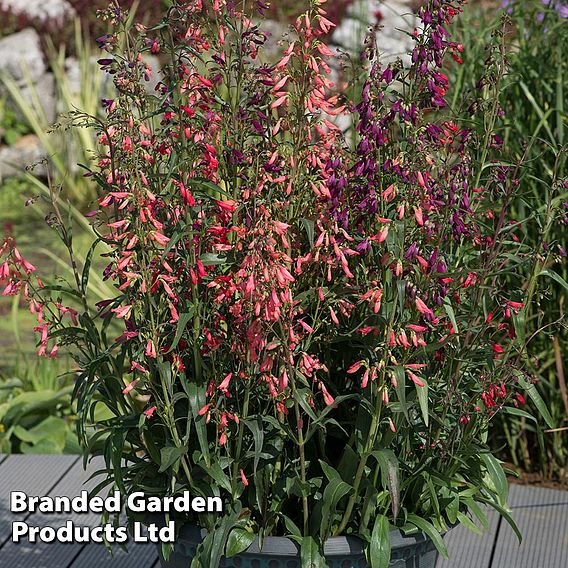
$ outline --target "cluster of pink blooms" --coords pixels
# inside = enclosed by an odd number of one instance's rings
[[[289,411],[294,381],[309,387],[308,406],[330,406],[350,383],[362,389],[376,388],[386,409],[400,380],[408,379],[418,389],[427,388],[425,370],[443,366],[460,340],[452,317],[480,286],[477,273],[461,269],[446,253],[461,239],[470,239],[478,251],[489,242],[476,223],[474,209],[483,194],[467,188],[467,162],[450,169],[429,155],[435,149],[450,163],[460,156],[469,134],[448,120],[421,125],[416,142],[423,150],[418,166],[408,156],[384,154],[400,133],[397,124],[410,129],[429,107],[443,107],[448,78],[431,63],[440,64],[445,50],[457,57],[461,47],[448,41],[443,24],[450,21],[456,10],[443,1],[422,15],[432,25],[436,56],[430,59],[428,44],[420,43],[412,56],[424,78],[424,101],[411,105],[375,88],[393,83],[393,69],[374,69],[358,108],[361,142],[354,157],[348,151],[334,117],[354,111],[331,78],[332,52],[321,39],[335,25],[325,17],[324,0],[314,0],[309,11],[294,23],[295,38],[284,44],[281,57],[275,64],[261,62],[264,33],[229,2],[215,0],[205,22],[205,2],[190,2],[174,40],[187,51],[157,89],[161,112],[152,114],[144,97],[144,82],[152,72],[139,53],[123,59],[112,54],[112,35],[101,42],[110,54],[99,63],[112,74],[121,95],[104,102],[108,121],[98,136],[103,151],[93,176],[105,190],[91,216],[112,249],[104,276],[113,281],[120,295],[98,305],[100,317],[122,319],[125,329],[117,342],[130,344],[132,381],[122,390],[126,397],[134,390],[149,394],[145,417],[160,415],[162,401],[152,385],[158,359],[168,361],[174,377],[204,375],[207,401],[198,413],[217,425],[219,445],[226,445],[241,417],[232,400],[247,384],[285,416]],[[77,311],[52,302],[49,319],[39,301],[41,282],[30,278],[35,271],[8,242],[0,250],[8,259],[0,266],[0,279],[7,281],[4,296],[23,292],[38,320],[42,355],[55,356],[58,344],[49,344],[49,323],[59,327],[67,314],[76,326]],[[504,299],[504,311],[486,316],[487,348],[499,358],[514,330],[508,319],[523,304]],[[343,371],[333,370],[323,356],[330,340],[347,331],[369,346]],[[235,64],[231,41],[245,54],[241,89],[227,82]],[[503,391],[493,385],[480,398],[491,409]],[[161,38],[145,37],[146,49],[158,54],[163,47]],[[439,242],[446,213],[449,217],[450,242]],[[384,418],[393,433],[396,429],[394,415]],[[225,22],[236,22],[236,33]]]

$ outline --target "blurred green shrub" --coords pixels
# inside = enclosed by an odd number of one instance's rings
[[[0,99],[0,143],[5,144],[10,146],[16,143],[19,138],[24,135],[30,133],[29,125],[17,117],[16,113],[7,105],[5,99]]]
[[[75,431],[75,414],[71,400],[73,378],[69,374],[61,375],[62,369],[66,368],[64,361],[50,360],[37,360],[34,365],[20,365],[0,381],[0,453],[40,453],[44,454],[79,453]]]

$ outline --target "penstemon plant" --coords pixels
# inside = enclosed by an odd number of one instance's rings
[[[363,54],[366,75],[358,100],[351,102],[341,90],[334,54],[322,39],[335,25],[325,17],[324,0],[314,0],[296,21],[277,61],[264,59],[262,17],[266,4],[202,0],[189,3],[174,2],[161,23],[151,29],[136,24],[116,5],[102,14],[115,31],[97,40],[105,53],[98,63],[114,80],[116,96],[104,101],[104,121],[76,112],[75,123],[96,130],[101,154],[89,173],[100,191],[97,208],[89,215],[99,239],[107,247],[104,277],[115,285],[116,295],[92,306],[88,293],[90,259],[80,271],[73,258],[71,236],[59,208],[50,221],[70,250],[76,282],[45,286],[10,241],[3,245],[2,275],[10,280],[4,294],[24,293],[38,319],[41,354],[55,357],[59,345],[69,345],[79,368],[76,389],[79,435],[88,455],[96,443],[104,446],[107,483],[126,494],[136,489],[159,497],[188,490],[195,496],[222,496],[224,515],[200,514],[184,519],[209,530],[192,565],[217,566],[223,554],[235,554],[257,537],[286,534],[301,543],[303,565],[325,565],[321,545],[331,536],[352,534],[363,538],[372,567],[386,566],[390,555],[389,530],[422,531],[446,554],[441,535],[458,522],[475,529],[471,516],[488,525],[480,503],[495,507],[509,522],[506,473],[485,442],[492,418],[502,409],[522,413],[523,392],[542,403],[525,372],[522,327],[526,289],[513,287],[519,245],[512,237],[508,206],[517,186],[518,170],[487,161],[500,115],[497,90],[507,69],[500,35],[490,60],[480,102],[473,109],[486,125],[479,133],[445,102],[451,87],[443,70],[448,55],[459,64],[462,45],[452,40],[448,29],[462,2],[434,0],[421,9],[409,68],[397,63],[381,66],[377,47],[369,39]],[[159,54],[164,64],[155,93],[145,87],[152,72],[142,55]],[[337,117],[347,117],[355,127],[347,136],[337,127]],[[107,419],[93,419],[104,407]]]

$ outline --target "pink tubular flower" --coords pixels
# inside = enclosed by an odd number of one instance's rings
[[[423,226],[424,225],[423,214],[421,208],[417,207],[414,207],[414,212],[416,221],[419,226]]]
[[[416,297],[415,302],[415,304],[417,309],[421,314],[433,316],[434,315],[432,310],[418,297]]]
[[[131,304],[130,306],[123,306],[115,308],[114,307],[111,311],[115,313],[118,318],[126,318],[130,315],[132,308]]]
[[[334,402],[334,398],[330,395],[325,386],[321,381],[319,385],[321,389],[325,404],[329,406],[331,406]]]
[[[9,277],[10,271],[8,261],[4,261],[0,267],[0,279],[5,279]]]
[[[358,371],[364,362],[365,361],[361,360],[351,365],[347,371],[348,374],[352,374]]]
[[[407,372],[410,379],[419,387],[424,387],[425,383],[415,374],[411,371],[407,369]]]
[[[288,96],[287,94],[280,97],[275,101],[271,104],[271,109],[274,109],[279,107],[286,103],[288,98]]]
[[[131,370],[137,370],[144,373],[148,371],[139,363],[135,361],[132,361],[131,364]]]
[[[216,202],[219,208],[220,208],[224,211],[230,212],[234,212],[235,211],[237,207],[237,203],[233,200],[217,200]]]
[[[309,325],[302,320],[298,320],[298,323],[309,333],[313,333],[314,331],[314,329]]]
[[[249,484],[249,482],[242,468],[241,467],[240,472],[241,480],[244,486],[247,487]]]
[[[210,408],[212,405],[213,404],[209,403],[205,405],[198,411],[198,416],[202,416],[208,413]]]
[[[156,231],[151,234],[151,238],[160,245],[165,246],[169,243],[170,239],[158,231]]]
[[[146,356],[153,358],[156,358],[157,356],[156,348],[154,343],[150,338],[147,342],[145,352]]]
[[[134,389],[139,380],[140,379],[136,379],[132,381],[122,390],[122,393],[126,395],[127,394]]]
[[[223,380],[218,386],[218,390],[220,390],[225,394],[229,393],[228,392],[228,388],[232,377],[232,373],[228,373]]]
[[[152,418],[153,415],[156,410],[156,406],[153,406],[151,407],[143,412],[143,413],[148,419]]]

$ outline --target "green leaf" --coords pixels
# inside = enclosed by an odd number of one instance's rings
[[[248,420],[243,421],[252,433],[254,442],[254,446],[253,471],[256,477],[256,474],[263,448],[264,442],[264,432],[261,415],[260,416],[252,417]]]
[[[524,374],[517,370],[513,370],[514,373],[518,380],[520,386],[525,389],[527,393],[537,408],[543,418],[549,427],[550,428],[555,428],[554,420],[534,384],[526,379]]]
[[[487,471],[487,475],[485,480],[487,484],[496,494],[499,500],[499,502],[502,506],[506,506],[508,495],[508,483],[503,469],[500,462],[491,454],[487,453],[482,453],[480,456],[486,467]]]
[[[227,474],[223,470],[221,466],[218,462],[209,464],[207,467],[201,466],[204,472],[208,474],[218,486],[230,492],[232,491],[230,480]]]
[[[283,520],[287,531],[290,536],[295,537],[301,537],[302,533],[299,527],[295,524],[293,520],[289,517],[281,513],[279,515]]]
[[[165,471],[171,466],[178,461],[181,457],[187,453],[188,449],[186,446],[177,447],[169,446],[161,449],[160,454],[160,463],[159,474]]]
[[[396,390],[397,396],[403,412],[407,420],[409,419],[408,411],[408,407],[406,401],[406,380],[404,368],[401,366],[397,366],[392,368],[395,377],[396,383]]]
[[[452,525],[456,523],[458,517],[460,500],[458,495],[454,493],[450,498],[445,508],[445,510],[448,520]]]
[[[377,461],[380,467],[382,477],[383,485],[387,487],[391,496],[391,504],[395,521],[398,515],[400,500],[399,464],[399,462],[393,451],[389,449],[382,449],[372,452],[372,455]]]
[[[83,294],[87,293],[88,284],[90,275],[91,268],[93,257],[95,250],[101,239],[97,238],[90,247],[85,260],[82,272],[81,282],[81,286]]]
[[[337,507],[342,498],[351,492],[353,488],[348,484],[340,479],[338,474],[338,477],[331,480],[327,485],[323,493],[322,504],[322,519],[320,527],[320,535],[322,540],[326,540],[332,526]]]
[[[42,421],[34,427],[27,430],[18,425],[14,429],[14,433],[23,443],[21,447],[23,453],[33,453],[37,454],[42,453],[57,454],[61,454],[64,450],[68,426],[65,420],[59,417],[51,416]]]
[[[310,246],[310,248],[314,248],[314,223],[313,221],[308,219],[302,218],[300,220],[306,232]]]
[[[232,557],[246,550],[252,543],[256,539],[256,535],[242,528],[236,527],[230,532],[226,548],[226,557]]]
[[[457,322],[455,317],[455,313],[451,304],[447,296],[444,300],[443,305],[446,312],[453,326],[456,335],[459,333]]]
[[[483,531],[466,515],[461,512],[457,512],[457,518],[460,522],[462,524],[468,528],[470,530],[476,534],[482,534]]]
[[[462,499],[464,503],[465,502],[469,510],[474,514],[481,524],[483,528],[487,531],[489,530],[489,522],[486,515],[478,504],[471,498]]]
[[[183,386],[188,396],[190,406],[194,421],[200,448],[205,460],[206,465],[210,464],[210,457],[205,416],[199,416],[198,414],[200,409],[206,405],[205,386],[198,386],[195,382],[184,381]]]
[[[4,140],[6,144],[6,145],[11,146],[15,144],[20,136],[19,136],[18,132],[14,129],[6,129],[4,132]]]
[[[327,568],[327,564],[319,549],[318,545],[312,536],[307,536],[300,539],[299,538],[300,544],[301,568]]]
[[[369,551],[369,562],[372,568],[388,568],[391,556],[390,535],[390,526],[387,517],[384,515],[377,515],[373,528],[372,533]]]
[[[568,282],[565,280],[559,275],[554,271],[550,269],[543,269],[539,274],[539,276],[547,276],[555,281],[562,286],[567,290],[568,290]]]
[[[429,424],[428,401],[428,384],[425,378],[420,378],[424,384],[423,388],[415,384],[417,396],[421,410],[425,425],[428,426]]]
[[[521,409],[513,407],[510,407],[504,406],[501,410],[503,413],[523,417],[530,420],[534,422],[537,422],[537,420],[534,416],[527,412]]]
[[[204,253],[200,258],[204,266],[222,265],[227,263],[227,259],[226,255],[222,255],[217,253]]]
[[[420,517],[414,514],[407,514],[407,521],[414,525],[428,536],[436,547],[439,552],[443,557],[448,558],[448,553],[440,534],[431,523]]]
[[[510,515],[510,511],[493,500],[489,499],[481,499],[486,503],[492,507],[500,513],[502,517],[506,520],[513,530],[518,538],[519,544],[522,542],[522,536],[516,524]]]
[[[174,339],[167,353],[170,353],[174,349],[175,349],[179,342],[187,325],[193,317],[195,313],[193,306],[190,312],[184,312],[179,314],[179,318]]]
[[[237,501],[235,509],[230,511],[219,519],[214,529],[208,533],[204,540],[198,545],[196,553],[191,563],[191,568],[205,568],[218,567],[225,549],[229,535],[238,520],[241,509],[241,505]]]

